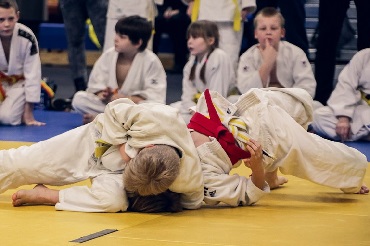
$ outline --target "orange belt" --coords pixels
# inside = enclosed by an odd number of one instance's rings
[[[0,82],[6,82],[10,85],[12,85],[16,83],[21,80],[24,80],[25,78],[23,74],[19,75],[7,75],[1,71],[0,72]]]
[[[2,86],[0,82],[0,102],[4,101],[6,96],[5,91]]]

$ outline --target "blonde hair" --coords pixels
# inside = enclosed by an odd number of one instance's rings
[[[172,212],[179,212],[183,210],[180,200],[181,196],[179,193],[175,193],[168,190],[164,192],[157,195],[141,196],[136,193],[127,192],[129,202],[128,211],[139,212],[149,213]]]
[[[132,159],[126,166],[123,176],[125,189],[130,192],[135,192],[142,196],[155,195],[159,194],[167,190],[179,174],[180,166],[180,157],[175,148],[165,145],[155,145],[152,147],[147,147],[141,150],[136,157]]]
[[[258,21],[261,16],[264,17],[273,17],[277,16],[280,21],[280,24],[281,28],[284,28],[285,24],[285,20],[280,11],[273,7],[267,7],[262,9],[261,9],[256,15],[254,19],[254,27],[257,28]]]

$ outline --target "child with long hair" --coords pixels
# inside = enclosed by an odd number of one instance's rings
[[[200,94],[207,89],[213,90],[219,92],[222,96],[227,97],[235,86],[235,73],[229,57],[224,50],[219,49],[219,32],[216,24],[210,21],[203,20],[192,23],[188,29],[188,46],[191,57],[185,66],[183,72],[183,78],[181,102],[177,102],[171,105],[179,109],[186,122],[188,122],[191,115],[188,108],[195,106]]]

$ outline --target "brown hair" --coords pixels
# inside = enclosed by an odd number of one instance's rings
[[[135,192],[142,196],[152,195],[156,195],[166,191],[176,178],[178,176],[180,167],[180,157],[174,147],[163,145],[155,145],[152,147],[147,147],[141,150],[136,157],[132,159],[127,165],[124,171],[123,177],[124,181],[125,189],[130,192]]]
[[[209,38],[214,38],[214,43],[210,46],[210,50],[208,54],[207,55],[206,61],[202,67],[200,71],[200,78],[204,84],[206,84],[205,77],[205,70],[207,62],[208,59],[210,55],[215,49],[219,47],[219,39],[220,39],[217,25],[214,22],[205,20],[202,20],[194,22],[189,26],[187,33],[187,37],[189,38],[190,36],[195,38],[200,37],[204,38],[206,40]],[[198,63],[197,59],[195,59],[189,75],[189,80],[194,80],[195,76],[195,72],[197,63]]]
[[[285,20],[280,11],[273,7],[267,7],[262,9],[256,14],[256,15],[254,19],[254,26],[256,29],[258,22],[258,20],[260,16],[265,17],[275,17],[275,16],[279,18],[280,20],[280,24],[281,28],[284,28],[285,24]]]
[[[150,21],[146,20],[146,19],[136,15],[131,16],[127,17],[122,17],[122,18],[118,20],[115,26],[115,32],[118,34],[123,35],[127,35],[129,39],[133,44],[138,44],[142,39],[142,43],[140,46],[138,50],[140,51],[144,51],[145,50],[150,39],[152,34],[152,25]]]
[[[19,10],[17,3],[15,0],[0,0],[0,7],[3,8],[7,9],[14,8],[15,12],[18,12]]]
[[[179,193],[175,193],[168,190],[164,192],[157,195],[141,196],[136,193],[127,192],[129,202],[128,211],[139,212],[149,213],[172,212],[180,212],[183,210],[182,206],[180,202],[181,195]]]

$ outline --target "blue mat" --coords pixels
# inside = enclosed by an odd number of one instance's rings
[[[358,150],[364,154],[367,158],[368,162],[370,162],[370,142],[362,141],[357,141],[355,142],[345,142],[346,145],[354,148]]]
[[[36,120],[47,123],[45,126],[24,126],[26,125],[14,126],[0,125],[0,140],[5,141],[38,142],[50,138],[67,131],[82,125],[82,115],[76,113],[64,112],[51,111],[41,110],[35,110],[34,115]]]
[[[46,123],[46,125],[41,127],[31,126],[10,126],[0,125],[0,141],[13,141],[32,142],[36,142],[48,139],[62,133],[82,125],[82,115],[75,113],[63,112],[40,110],[35,110],[34,113],[36,119]],[[345,144],[349,146],[357,149],[361,152],[366,155],[368,161],[370,162],[370,142],[360,141],[355,142],[345,142]]]

